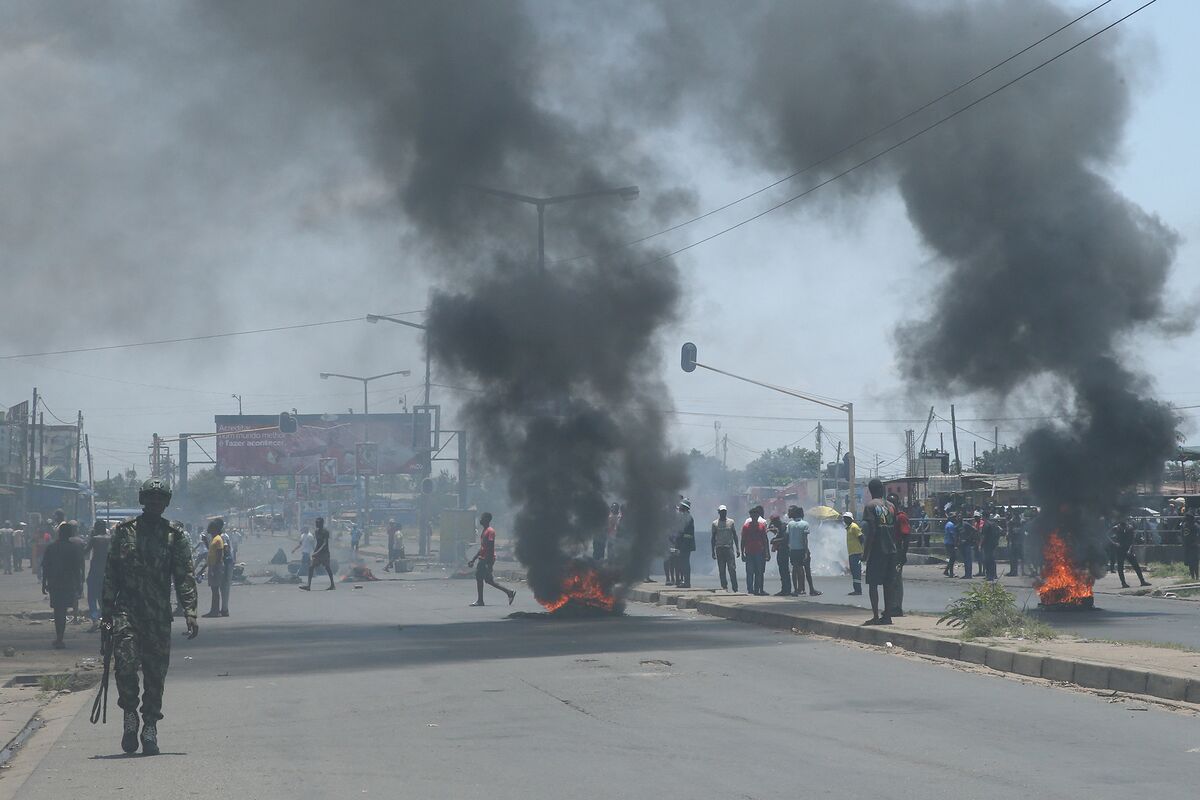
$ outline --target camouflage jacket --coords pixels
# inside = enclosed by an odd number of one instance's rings
[[[190,619],[197,616],[197,592],[189,543],[183,528],[162,518],[153,523],[143,515],[120,523],[113,531],[106,566],[102,598],[102,615],[109,620],[118,614],[124,614],[133,622],[170,624],[172,617],[170,586],[174,580],[178,601]]]

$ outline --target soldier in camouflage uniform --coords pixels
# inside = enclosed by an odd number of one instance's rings
[[[102,612],[104,631],[111,632],[119,705],[124,711],[123,751],[133,754],[138,748],[139,667],[145,680],[141,708],[143,726],[140,737],[143,754],[158,754],[156,722],[160,720],[164,680],[168,669],[172,615],[170,587],[174,580],[178,602],[184,610],[189,640],[197,637],[197,593],[189,542],[182,528],[161,516],[170,503],[171,491],[165,481],[154,477],[142,484],[138,502],[144,507],[142,515],[118,524],[112,534],[103,587]]]

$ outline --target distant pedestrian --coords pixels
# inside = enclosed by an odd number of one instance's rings
[[[209,618],[219,617],[224,603],[223,596],[227,546],[222,535],[224,523],[222,519],[212,519],[208,524],[207,531],[209,542],[206,562],[207,566],[207,573],[211,596],[210,611],[202,616]]]
[[[892,501],[896,524],[896,540],[898,551],[897,553],[892,595],[894,604],[891,610],[891,617],[904,617],[903,605],[904,597],[903,574],[904,566],[906,565],[911,533],[911,525],[908,517],[899,504],[898,497]]]
[[[3,569],[5,574],[12,574],[15,551],[14,540],[15,533],[10,521],[6,520],[0,527],[0,565]]]
[[[37,579],[41,580],[43,576],[42,569],[42,563],[45,550],[52,541],[51,529],[48,523],[43,522],[36,534],[33,541],[31,561],[31,566]]]
[[[301,556],[300,572],[307,573],[311,564],[312,555],[316,546],[316,540],[314,535],[306,528],[304,528],[297,544],[291,552],[294,554],[297,550],[300,550]]]
[[[712,557],[717,564],[721,588],[728,590],[731,584],[733,593],[738,591],[737,570],[736,563],[741,554],[735,522],[728,518],[727,507],[723,504],[718,506],[718,518],[712,522],[711,539]]]
[[[963,521],[958,532],[958,544],[960,557],[964,566],[964,573],[960,578],[969,579],[973,578],[973,558],[979,535],[978,525],[982,520],[982,513],[978,510],[974,512],[971,522]]]
[[[676,586],[680,588],[691,588],[691,555],[695,548],[695,528],[694,519],[691,513],[691,505],[689,500],[685,498],[680,502],[678,509],[680,516],[680,527],[676,537],[676,547],[678,551],[676,568],[677,572],[677,581]]]
[[[983,558],[984,571],[985,579],[989,581],[997,581],[996,553],[1002,533],[998,523],[998,515],[994,515],[985,521],[981,529],[981,547]]]
[[[677,531],[673,529],[666,534],[666,548],[663,562],[665,585],[669,586],[673,586],[677,583],[678,579],[676,568],[678,552],[677,543]]]
[[[56,637],[53,643],[54,648],[61,649],[65,647],[64,637],[67,611],[73,608],[77,613],[84,582],[84,562],[82,549],[69,540],[76,530],[73,523],[62,522],[57,529],[58,539],[44,550],[42,564],[42,593],[49,596],[50,604],[53,610]]]
[[[301,590],[310,591],[314,571],[319,566],[323,567],[328,575],[330,583],[328,590],[335,590],[336,586],[331,567],[330,542],[330,531],[325,527],[323,518],[319,517],[315,521],[314,532],[315,546],[308,569],[307,578],[307,585],[299,586]]]
[[[351,544],[351,549],[354,555],[357,557],[362,536],[362,528],[357,523],[353,523],[351,530],[350,538]]]
[[[892,623],[891,611],[894,607],[893,589],[898,550],[896,539],[894,506],[883,499],[884,489],[881,481],[876,477],[867,484],[872,498],[864,507],[863,514],[864,526],[864,552],[866,556],[866,578],[873,616],[865,625],[887,625]],[[881,586],[883,595],[882,614],[879,593]]]
[[[1185,513],[1181,534],[1183,549],[1184,564],[1188,567],[1191,579],[1200,581],[1200,543],[1198,539],[1200,532],[1194,509],[1188,508]]]
[[[1135,531],[1127,516],[1122,514],[1112,529],[1112,539],[1115,543],[1117,548],[1117,568],[1122,588],[1129,588],[1125,576],[1125,564],[1127,560],[1133,568],[1142,587],[1148,586],[1152,584],[1145,580],[1139,563],[1133,551],[1135,536]]]
[[[21,572],[23,569],[23,561],[26,556],[26,551],[29,543],[28,541],[25,523],[19,523],[13,530],[13,550],[14,554],[13,563],[13,568],[14,572]]]
[[[804,508],[792,505],[788,512],[789,519],[786,525],[788,535],[789,553],[793,592],[795,596],[804,595],[806,580],[810,596],[818,596],[822,593],[815,589],[812,575],[810,541],[811,529],[809,524],[804,518]]]
[[[87,595],[89,614],[93,624],[90,630],[95,631],[99,629],[99,625],[104,576],[111,540],[106,523],[102,520],[96,520],[92,532],[84,551],[85,557],[90,557],[86,579]]]
[[[776,553],[776,562],[781,582],[781,590],[775,593],[776,596],[792,596],[792,587],[790,569],[790,550],[786,526],[779,515],[772,515],[768,523],[768,530],[770,538],[770,549]]]
[[[494,565],[496,558],[495,540],[497,531],[491,526],[493,515],[489,512],[485,512],[480,516],[479,523],[482,529],[479,549],[476,555],[468,562],[468,566],[476,568],[477,600],[470,606],[480,607],[485,605],[483,597],[483,587],[485,583],[503,592],[507,596],[509,605],[513,603],[516,592],[499,585],[494,579]]]
[[[398,541],[402,541],[401,527],[395,519],[391,519],[388,524],[387,531],[387,563],[384,569],[385,573],[391,571],[395,561],[399,559]]]
[[[944,575],[951,578],[955,577],[954,572],[957,550],[957,539],[958,525],[953,514],[948,518],[944,527],[943,536],[943,544],[947,559],[946,567],[943,571]]]
[[[852,579],[852,590],[847,594],[851,596],[862,596],[862,572],[863,534],[861,529],[850,512],[845,512],[841,517],[846,530],[846,538],[848,561]]]
[[[763,585],[763,580],[768,549],[768,542],[765,523],[762,518],[763,511],[761,506],[757,506],[750,510],[750,515],[743,525],[741,535],[742,558],[745,564],[747,589],[749,594],[761,596],[766,595]]]
[[[610,505],[609,514],[606,523],[605,540],[605,550],[604,557],[611,561],[617,557],[617,549],[623,518],[620,504],[614,502]]]
[[[1007,533],[1008,551],[1010,566],[1006,576],[1020,576],[1023,557],[1023,550],[1025,531],[1025,526],[1023,516],[1019,511],[1013,510],[1009,516]]]

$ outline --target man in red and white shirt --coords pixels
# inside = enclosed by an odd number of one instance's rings
[[[481,534],[479,549],[475,557],[471,559],[468,565],[476,567],[477,601],[471,604],[472,607],[480,607],[485,605],[483,598],[483,587],[485,583],[498,589],[506,594],[510,605],[514,600],[516,592],[505,588],[496,583],[493,574],[493,569],[496,558],[495,544],[496,532],[491,526],[493,515],[489,512],[484,512],[480,518],[479,523],[483,530]]]
[[[769,544],[766,531],[766,524],[763,520],[764,511],[761,505],[750,509],[750,515],[742,527],[741,538],[742,558],[746,566],[746,581],[748,593],[754,595],[765,595],[763,580]]]

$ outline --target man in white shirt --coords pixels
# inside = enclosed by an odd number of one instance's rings
[[[295,553],[297,549],[301,550],[301,571],[307,573],[315,547],[315,537],[309,529],[305,528],[296,547],[291,552]]]

